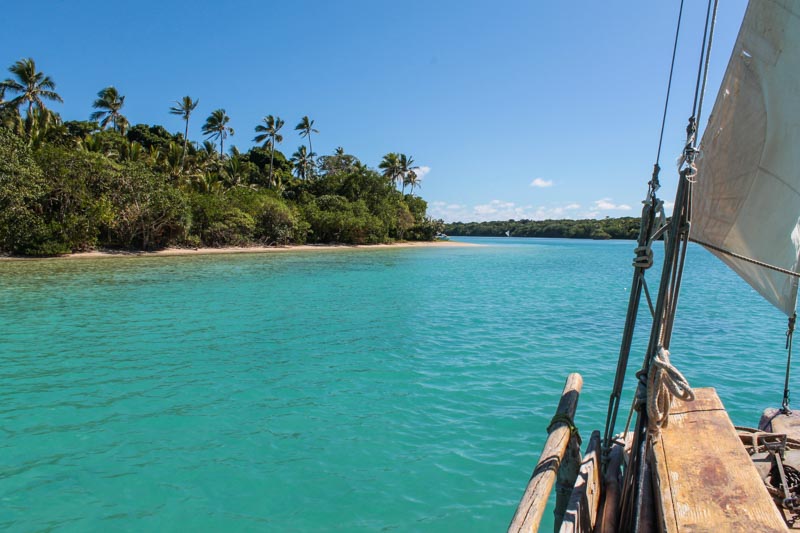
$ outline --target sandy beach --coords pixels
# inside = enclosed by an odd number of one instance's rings
[[[368,245],[302,245],[277,247],[263,246],[241,247],[224,247],[214,248],[210,247],[194,248],[168,248],[151,252],[143,251],[131,251],[103,249],[77,253],[67,254],[51,257],[34,257],[0,256],[0,261],[55,260],[61,260],[111,258],[150,257],[197,255],[262,253],[307,252],[357,250],[373,250],[401,248],[451,247],[478,246],[478,244],[450,241],[416,242],[409,241],[390,244]]]

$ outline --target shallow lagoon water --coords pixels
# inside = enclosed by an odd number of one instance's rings
[[[15,530],[153,530],[496,531],[506,528],[537,458],[566,375],[579,370],[586,380],[576,422],[585,436],[604,422],[630,286],[634,242],[513,239],[465,239],[485,246],[240,255],[0,262],[0,528]],[[785,319],[704,250],[690,247],[671,357],[695,386],[715,386],[736,424],[755,425],[762,407],[779,404],[783,385]],[[640,365],[645,334],[637,335],[631,367]],[[647,276],[653,289],[658,283],[655,271]]]

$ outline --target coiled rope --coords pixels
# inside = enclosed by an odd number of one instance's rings
[[[673,396],[683,401],[694,401],[695,395],[687,380],[680,371],[670,363],[670,352],[661,346],[653,359],[647,376],[648,392],[647,400],[648,430],[655,440],[660,434],[660,429],[667,426],[668,422],[670,404]]]

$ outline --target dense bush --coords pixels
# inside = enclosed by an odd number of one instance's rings
[[[147,250],[173,245],[194,246],[244,246],[254,244],[281,245],[311,243],[376,244],[402,239],[432,239],[441,224],[426,218],[427,203],[419,197],[401,194],[388,179],[342,151],[319,158],[309,179],[299,179],[292,175],[293,164],[279,151],[256,147],[243,154],[232,148],[230,156],[220,156],[214,145],[189,146],[184,158],[181,134],[172,135],[159,125],[134,125],[124,132],[111,129],[101,130],[95,122],[54,120],[50,127],[37,130],[36,141],[17,114],[5,109],[0,117],[0,252],[30,255],[51,255],[92,249],[99,246]]]

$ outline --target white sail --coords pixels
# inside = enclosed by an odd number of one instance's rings
[[[711,245],[708,249],[726,263],[765,298],[789,316],[795,311],[798,284],[797,277],[740,259],[710,247],[715,247],[750,259],[793,272],[798,272],[800,253],[800,0],[752,0],[749,5],[717,98],[702,139],[697,178],[693,193],[691,239]]]

